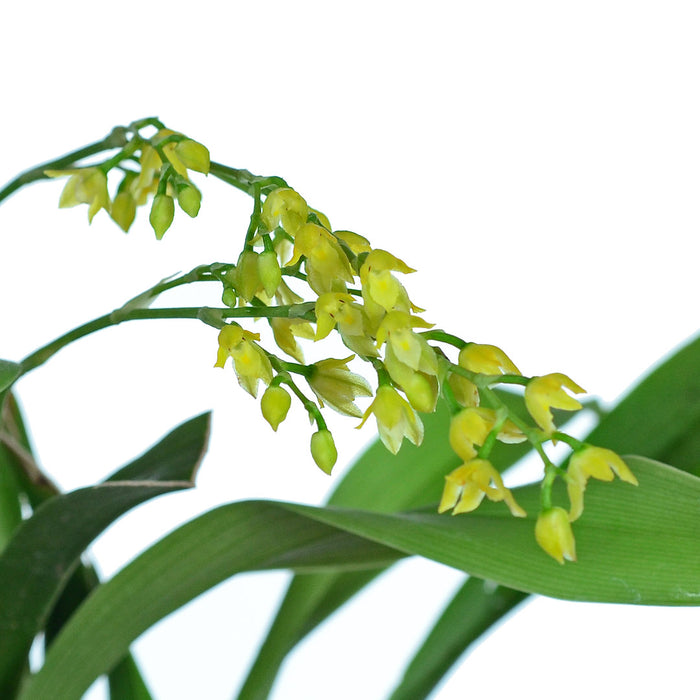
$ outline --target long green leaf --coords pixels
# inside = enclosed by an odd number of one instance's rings
[[[420,700],[426,698],[463,652],[496,622],[527,598],[526,593],[489,583],[470,576],[450,602],[407,668],[399,685],[392,694],[390,700]]]
[[[59,634],[47,656],[45,665],[20,696],[24,698],[60,697],[64,700],[80,697],[96,677],[109,671],[133,641],[146,629],[166,615],[228,577],[243,571],[289,568],[308,571],[330,568],[360,569],[384,567],[404,555],[389,548],[312,520],[275,503],[243,502],[217,508],[180,527],[141,555],[109,581],[96,590]]]
[[[391,512],[421,507],[439,501],[444,475],[459,465],[460,461],[446,439],[450,417],[446,407],[440,403],[436,413],[424,416],[425,438],[420,448],[406,443],[395,457],[378,441],[370,446],[338,485],[328,501],[328,505]],[[292,579],[272,625],[238,695],[239,700],[262,700],[268,696],[282,662],[299,641],[349,599],[383,571],[376,570],[369,572],[333,572],[298,575]],[[501,445],[494,451],[493,462],[502,472],[529,451],[526,445],[512,445],[505,449]],[[512,402],[513,396],[503,393],[502,399]]]
[[[609,414],[589,437],[590,441],[622,452],[633,451],[682,467],[700,467],[698,455],[700,415],[700,339],[696,339],[659,366],[643,381]],[[426,427],[426,437],[432,433],[433,439],[423,452],[406,450],[406,458],[414,461],[401,465],[388,459],[379,444],[372,447],[349,472],[329,501],[332,505],[389,511],[417,507],[438,500],[442,481],[440,477],[456,465],[445,439],[449,417],[444,412],[436,416]],[[333,573],[296,577],[291,582],[270,630],[238,696],[240,700],[264,700],[268,695],[282,662],[297,643],[325,618],[318,611],[322,607],[328,615],[350,598],[380,572],[364,577]],[[501,450],[493,452],[494,463],[502,471],[522,455],[511,447],[498,446]],[[420,468],[417,462],[425,459],[424,454],[430,455],[428,469]],[[415,472],[426,480],[422,483],[413,481]],[[664,418],[659,420],[660,407],[664,407]],[[465,647],[473,641],[465,637]]]
[[[80,556],[87,546],[111,523],[132,507],[158,495],[190,487],[206,445],[210,415],[204,414],[178,427],[144,455],[119,471],[101,485],[82,489],[50,499],[38,508],[32,516],[20,526],[0,557],[0,697],[11,697],[18,682],[27,653],[36,634],[43,629],[55,602],[80,561]],[[60,533],[60,547],[56,544]]]
[[[135,638],[158,620],[236,572],[280,568],[311,571],[327,567],[367,568],[384,566],[403,554],[417,554],[511,588],[574,600],[659,605],[700,605],[700,510],[700,478],[643,458],[627,459],[640,481],[639,488],[620,482],[590,484],[585,513],[575,525],[580,563],[561,566],[537,548],[532,533],[539,500],[538,489],[531,486],[517,490],[517,499],[532,514],[526,519],[512,518],[502,504],[485,504],[480,513],[460,517],[440,516],[431,511],[396,514],[267,502],[242,502],[218,508],[190,522],[157,543],[100,588],[87,601],[64,628],[48,654],[44,667],[22,693],[21,700],[49,697],[78,698],[96,677],[112,668]]]

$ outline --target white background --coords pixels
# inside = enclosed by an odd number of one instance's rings
[[[527,375],[563,371],[606,402],[613,402],[648,367],[696,331],[700,161],[700,12],[695,2],[417,2],[116,3],[13,3],[4,9],[0,32],[2,82],[0,182],[22,170],[104,136],[113,125],[152,115],[210,146],[214,160],[262,174],[280,174],[339,228],[355,230],[420,270],[405,283],[429,320],[465,338],[501,345]],[[65,350],[18,385],[41,463],[64,489],[96,482],[144,450],[174,425],[206,409],[214,409],[212,442],[195,492],[163,498],[127,515],[93,549],[105,576],[111,574],[163,533],[215,504],[256,496],[320,504],[354,456],[373,437],[371,425],[358,434],[347,419],[332,422],[342,461],[332,479],[318,472],[308,456],[308,426],[298,413],[273,436],[229,370],[215,370],[216,331],[194,321],[131,323],[101,333]],[[101,212],[89,229],[84,208],[57,211],[60,183],[42,183],[19,193],[0,207],[0,357],[16,360],[70,328],[102,314],[164,277],[208,261],[236,259],[251,206],[246,196],[213,180],[200,179],[205,201],[196,223],[180,213],[164,240],[157,244],[143,214],[127,237]],[[438,698],[544,696],[692,697],[696,656],[690,633],[700,621],[697,610],[584,605],[540,599],[524,608],[467,657],[434,695]],[[406,562],[308,639],[285,666],[274,699],[384,698],[460,576],[432,563]],[[144,635],[134,646],[150,686],[158,699],[229,698],[243,678],[285,585],[286,573],[234,578]],[[170,296],[171,305],[217,302],[214,289]]]

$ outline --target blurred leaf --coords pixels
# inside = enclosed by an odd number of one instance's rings
[[[406,442],[396,457],[388,452],[381,442],[375,441],[360,457],[346,474],[328,501],[328,506],[353,507],[384,512],[395,512],[437,503],[441,494],[445,475],[461,463],[450,447],[447,438],[450,416],[445,404],[440,402],[435,413],[422,416],[425,428],[425,438],[420,448]],[[383,571],[376,570],[367,572],[333,572],[297,575],[292,580],[269,631],[238,695],[239,700],[261,700],[267,697],[280,667],[287,655],[302,638]],[[493,464],[503,472],[529,451],[529,446],[522,444],[504,446],[498,445],[492,456]],[[504,401],[514,405],[514,394],[499,392]]]
[[[145,683],[135,662],[129,654],[119,662],[115,668],[110,672],[108,680],[109,684],[110,700],[152,700],[152,697]]]
[[[644,447],[647,455],[681,467],[698,466],[700,431],[695,429],[694,416],[700,424],[700,340],[696,340],[678,351],[653,371],[607,416],[589,438],[591,442],[621,451],[643,451],[635,446],[638,442]],[[407,463],[392,462],[379,442],[370,448],[351,469],[330,500],[329,504],[389,511],[409,508],[437,502],[442,486],[441,476],[458,464],[445,439],[450,417],[444,413],[426,417],[426,442],[422,448],[406,450]],[[337,573],[296,576],[292,581],[271,628],[240,692],[239,700],[261,700],[267,697],[281,663],[292,648],[318,624],[381,572],[360,575]],[[503,471],[527,451],[527,445],[499,445],[491,457],[498,470]],[[659,407],[673,405],[670,418],[661,422],[662,431],[657,430]],[[502,392],[501,397],[515,411],[521,402],[510,393]],[[557,425],[563,425],[572,414],[564,412],[557,417]],[[412,478],[426,481],[405,481],[402,476],[417,472]],[[432,455],[427,469],[424,464],[426,454]],[[467,635],[465,647],[472,642]],[[414,493],[418,500],[411,500]]]
[[[18,682],[26,657],[35,635],[43,629],[55,602],[80,561],[80,555],[98,534],[130,508],[158,495],[190,487],[206,446],[210,415],[204,414],[178,427],[144,455],[117,472],[101,485],[80,489],[68,494],[53,497],[37,508],[33,516],[20,526],[0,557],[0,697],[10,697]]]
[[[13,470],[11,462],[11,457],[4,445],[0,444],[0,553],[2,552],[16,529],[20,524],[22,519],[21,506],[21,496],[22,492]]]
[[[612,449],[621,454],[635,454],[666,461],[670,451],[690,437],[695,438],[695,430],[700,422],[700,335],[665,359],[625,396],[592,432],[587,439],[594,444]],[[694,464],[669,462],[678,467],[697,466]]]
[[[471,576],[460,588],[446,608],[407,668],[399,685],[391,695],[390,700],[421,700],[427,697],[465,650],[496,622],[527,598],[528,594],[505,587],[494,585]]]
[[[10,387],[21,374],[21,365],[14,362],[0,359],[0,394]]]
[[[700,339],[690,342],[657,367],[624,398],[615,409],[606,416],[588,438],[590,442],[622,452],[644,448],[647,455],[697,475],[700,470],[700,361]],[[464,623],[451,630],[445,622],[454,618],[455,607],[469,606],[469,581],[451,602],[407,669],[404,679],[391,699],[425,697],[458,658],[485,630],[471,624],[473,618],[465,614],[458,615]],[[476,579],[469,579],[475,582],[472,588],[476,603],[486,596]],[[499,586],[493,594],[507,595],[504,588]],[[481,604],[488,610],[488,602],[482,601],[475,608],[481,610]],[[512,591],[513,596],[523,595]]]
[[[417,554],[511,588],[574,600],[657,605],[700,605],[700,511],[700,479],[651,460],[632,457],[627,461],[641,482],[637,488],[623,482],[595,483],[588,486],[586,512],[576,524],[579,563],[561,566],[537,548],[532,532],[539,503],[539,487],[530,486],[515,490],[518,501],[531,513],[527,519],[512,518],[502,503],[484,503],[477,513],[456,517],[417,512],[395,514],[258,501],[232,504],[210,511],[173,532],[137,558],[91,596],[65,626],[49,652],[44,666],[19,696],[24,700],[50,697],[79,698],[97,676],[108,671],[127,650],[131,642],[158,620],[236,572],[277,568],[313,571],[324,567],[358,569],[384,566],[404,554]]]
[[[263,502],[242,502],[219,507],[182,526],[146,551],[93,593],[62,630],[49,651],[44,668],[22,689],[21,698],[59,697],[63,700],[79,699],[95,678],[109,671],[142,632],[160,619],[233,574],[246,571],[288,568],[311,571],[327,568],[355,569],[383,567],[404,555],[389,548],[343,532],[298,514],[279,504]]]

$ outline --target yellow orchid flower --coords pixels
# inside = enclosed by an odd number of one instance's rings
[[[612,481],[616,474],[621,480],[636,486],[639,482],[624,461],[614,452],[608,449],[589,445],[571,455],[565,479],[567,484],[567,489],[571,505],[569,516],[571,523],[579,518],[583,511],[583,497],[589,477],[604,481]]]
[[[384,444],[393,454],[397,454],[405,437],[415,445],[420,445],[423,439],[424,428],[422,422],[408,402],[400,396],[394,388],[387,385],[382,385],[377,390],[375,398],[366,411],[358,428],[362,427],[370,415],[374,414],[376,420],[380,438]]]
[[[526,513],[516,502],[510,490],[505,487],[500,474],[487,459],[471,459],[445,477],[445,485],[441,501],[438,507],[438,512],[442,513],[452,508],[453,515],[475,510],[481,503],[485,497],[492,501],[504,501],[513,515],[517,517],[525,517]]]
[[[488,375],[511,374],[521,375],[521,373],[507,355],[499,348],[492,345],[472,343],[468,343],[459,353],[458,364],[465,369],[474,372]]]
[[[575,539],[571,527],[567,511],[560,507],[552,507],[541,512],[538,517],[535,528],[535,537],[537,542],[542,549],[561,564],[566,561],[576,561]]]
[[[354,355],[343,359],[325,359],[311,365],[311,373],[308,379],[308,383],[322,404],[326,403],[341,414],[357,417],[362,417],[362,412],[354,403],[355,398],[363,396],[372,396],[372,389],[364,378],[350,371],[346,365],[354,358]]]
[[[279,224],[289,234],[294,237],[298,231],[307,221],[309,210],[307,203],[301,195],[291,188],[278,188],[270,193],[264,201],[261,212],[261,220],[268,231],[273,231]]]
[[[89,205],[88,212],[88,219],[90,223],[99,209],[105,209],[107,213],[111,211],[111,203],[108,191],[106,174],[99,167],[88,167],[63,170],[47,170],[45,174],[51,177],[58,177],[69,176],[59,199],[59,208],[69,208],[84,203]]]
[[[524,398],[527,409],[534,420],[547,435],[551,435],[556,430],[550,408],[555,408],[567,410],[578,410],[583,407],[579,402],[564,391],[565,388],[574,393],[585,393],[585,390],[564,374],[558,373],[554,373],[532,378],[525,387]]]

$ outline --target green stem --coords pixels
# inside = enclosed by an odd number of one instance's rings
[[[433,330],[421,332],[420,335],[426,339],[449,344],[459,349],[464,347],[469,343],[456,336],[439,329],[433,329]]]
[[[106,138],[48,162],[42,164],[24,172],[5,185],[0,191],[0,203],[23,186],[50,177],[45,174],[45,170],[61,170],[73,165],[78,161],[101,152],[124,147],[128,142],[128,130],[124,127],[115,127]]]
[[[288,187],[287,182],[278,176],[264,177],[258,176],[245,169],[237,169],[215,162],[211,162],[209,173],[229,184],[243,191],[252,196],[255,196],[255,187],[259,185],[261,194],[267,195],[275,189],[282,187]]]
[[[210,315],[216,315],[223,319],[232,318],[289,317],[293,312],[295,305],[270,307],[217,308],[203,307],[182,307],[151,309],[135,308],[125,311],[123,307],[80,326],[49,343],[23,359],[20,363],[23,375],[43,364],[60,350],[75,341],[92,333],[127,321],[159,319],[187,319],[202,320]],[[307,320],[313,320],[313,312],[307,312],[300,317]]]

